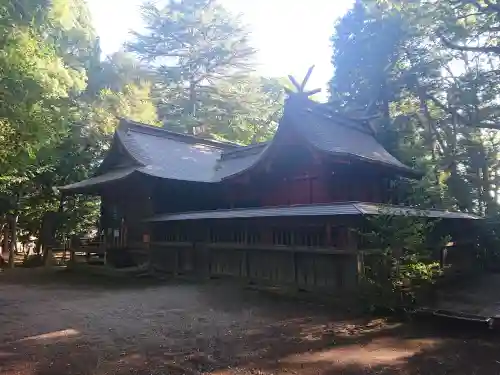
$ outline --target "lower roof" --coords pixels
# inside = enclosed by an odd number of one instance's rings
[[[382,214],[396,215],[419,216],[432,218],[461,219],[477,220],[482,218],[472,214],[439,210],[425,210],[402,206],[395,206],[371,203],[357,202],[343,202],[339,203],[285,206],[255,208],[233,209],[226,209],[195,212],[189,212],[170,214],[164,214],[156,216],[147,220],[149,222],[183,221],[192,220],[217,219],[228,219],[270,217],[317,216],[360,215],[377,215]]]
[[[81,193],[86,193],[95,192],[95,189],[124,179],[136,172],[139,169],[135,167],[130,167],[126,168],[122,168],[110,171],[110,172],[103,174],[81,181],[68,185],[57,188],[64,193],[66,192]]]

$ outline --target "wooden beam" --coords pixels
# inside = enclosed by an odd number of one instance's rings
[[[298,92],[301,92],[301,86],[295,79],[292,75],[288,75],[288,77],[292,83],[295,88],[296,88]]]
[[[332,238],[332,233],[331,229],[332,227],[331,223],[327,223],[326,226],[326,245],[329,247],[331,247],[333,243]]]
[[[322,91],[322,89],[318,88],[316,89],[305,92],[304,91],[304,95],[308,97],[318,93]]]
[[[313,70],[314,70],[315,65],[312,65],[308,70],[306,75],[303,80],[301,85],[300,86],[300,92],[304,92],[305,87],[311,75]]]
[[[362,252],[358,252],[357,255],[357,274],[358,282],[360,282],[363,280],[364,276],[365,267],[364,262],[364,253]]]

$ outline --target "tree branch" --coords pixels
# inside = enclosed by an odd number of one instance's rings
[[[429,99],[437,106],[444,111],[451,115],[454,115],[463,125],[476,128],[499,130],[500,130],[500,124],[491,124],[479,123],[475,124],[473,123],[465,117],[461,115],[456,111],[442,103],[436,98],[434,96],[427,93],[426,95],[428,99]]]
[[[490,8],[499,13],[500,13],[500,5],[492,2],[491,0],[484,0],[484,1],[487,6],[487,8]]]
[[[438,36],[445,47],[455,50],[461,51],[474,52],[492,53],[500,55],[500,47],[496,46],[489,46],[475,47],[455,44],[447,39],[442,35],[438,32]]]

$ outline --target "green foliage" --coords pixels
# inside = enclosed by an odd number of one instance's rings
[[[332,39],[334,47],[332,62],[337,70],[330,84],[332,106],[379,116],[373,123],[378,137],[388,150],[404,162],[426,171],[425,184],[431,194],[434,206],[475,212],[481,214],[495,214],[498,210],[498,147],[500,140],[498,133],[498,69],[500,54],[486,40],[498,40],[498,4],[464,1],[446,2],[432,0],[398,1],[377,1],[365,0],[356,2],[350,12],[338,22]]]
[[[248,33],[238,17],[234,17],[219,4],[212,0],[189,0],[181,2],[173,1],[163,6],[159,6],[151,2],[144,5],[142,9],[146,28],[144,33],[133,32],[134,41],[128,45],[128,49],[137,55],[143,63],[152,84],[152,95],[158,109],[159,116],[165,127],[176,131],[201,134],[206,136],[246,143],[268,139],[275,128],[277,115],[283,103],[283,92],[277,81],[263,79],[251,75],[255,50],[249,45]]]
[[[121,117],[153,125],[165,124],[168,128],[190,132],[195,127],[204,136],[250,143],[268,139],[274,131],[283,103],[283,90],[279,81],[251,75],[254,50],[249,46],[247,33],[239,20],[213,1],[193,0],[169,3],[160,9],[151,3],[143,7],[147,28],[144,34],[135,33],[135,40],[129,47],[133,54],[123,51],[103,57],[85,0],[0,0],[0,142],[0,218],[10,213],[18,216],[19,238],[38,236],[43,216],[48,212],[58,212],[61,199],[52,188],[82,180],[91,176],[109,148],[111,137]],[[92,197],[78,196],[66,198],[65,213],[58,228],[58,237],[84,232],[96,224],[99,201]]]
[[[139,73],[139,69],[131,57],[121,53],[102,61],[98,40],[92,27],[86,3],[82,0],[55,0],[51,1],[2,1],[0,6],[0,138],[2,145],[0,152],[0,216],[16,212],[19,216],[19,230],[21,238],[38,234],[42,217],[47,211],[58,211],[59,197],[52,188],[88,178],[102,158],[118,121],[117,116],[123,116],[153,124],[157,122],[156,109],[150,99],[150,85]],[[69,215],[60,231],[69,234],[85,230],[94,225],[98,212],[98,203],[94,198],[76,197],[67,202]]]
[[[365,262],[364,284],[369,292],[370,303],[393,308],[416,303],[428,291],[428,287],[434,283],[442,271],[439,264],[435,259],[432,249],[440,248],[448,242],[449,238],[443,238],[437,241],[433,232],[438,221],[432,221],[425,217],[425,211],[420,215],[402,211],[400,215],[386,212],[382,210],[380,214],[367,218],[367,225],[360,233],[361,237],[375,248],[380,249],[379,253],[371,255]]]

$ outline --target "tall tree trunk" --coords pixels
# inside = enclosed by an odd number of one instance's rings
[[[37,255],[41,254],[42,248],[42,243],[41,236],[40,232],[39,232],[35,245],[34,249],[34,253]]]
[[[50,237],[51,231],[50,217],[50,212],[48,212],[43,215],[42,222],[40,233],[40,240],[42,248],[42,260],[44,265],[49,265],[49,261],[51,257],[50,247],[52,246],[52,242]]]
[[[382,107],[382,113],[384,120],[386,124],[390,124],[391,122],[390,109],[390,103],[389,94],[388,90],[387,79],[385,78],[382,83],[381,87]]]
[[[4,243],[4,229],[5,223],[2,221],[0,225],[0,258],[3,257],[4,253],[3,245]],[[1,260],[0,262],[1,264]]]
[[[11,215],[9,215],[8,220],[9,225],[8,226],[10,230],[10,234],[9,253],[9,268],[14,268],[15,262],[14,263],[15,257],[15,251],[14,253],[15,247],[16,236],[15,234],[16,230],[16,226],[17,216]]]
[[[485,214],[488,215],[493,214],[497,205],[496,201],[493,201],[492,192],[492,184],[491,184],[488,160],[486,153],[483,146],[481,146],[481,175],[482,181],[481,179],[482,191],[482,198],[484,202],[485,208]]]
[[[194,135],[195,133],[195,124],[194,120],[196,116],[196,85],[194,81],[189,82],[189,96],[188,111],[188,115],[193,118],[188,119],[193,122],[190,124],[191,128],[189,129],[190,133]]]
[[[8,253],[9,255],[9,230],[8,219],[6,219],[6,222],[4,226],[3,227],[3,238],[2,251],[3,257],[7,256]]]

